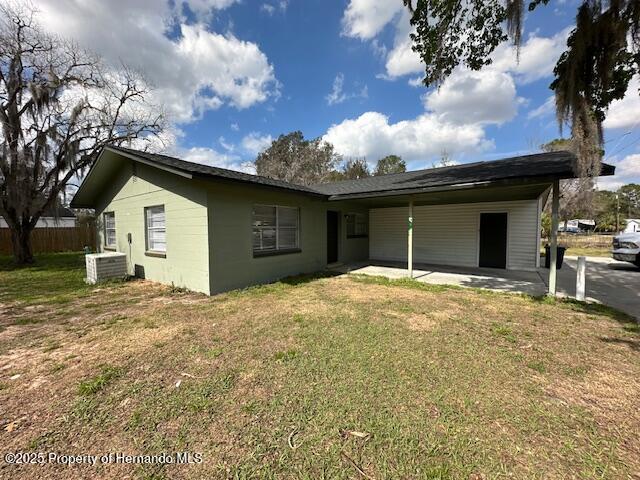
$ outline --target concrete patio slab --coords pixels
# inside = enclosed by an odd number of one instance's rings
[[[414,279],[420,282],[432,284],[446,284],[464,287],[481,288],[496,291],[514,293],[522,293],[539,296],[547,293],[548,283],[548,270],[542,267],[536,271],[525,271],[479,268],[468,268],[414,264]],[[609,258],[587,257],[586,293],[588,301],[603,303],[618,309],[640,320],[640,269],[629,263],[619,262]],[[334,266],[332,270],[341,272],[379,276],[395,279],[407,277],[406,264],[397,262],[364,261],[356,263]],[[558,296],[575,297],[577,257],[566,257],[563,267],[558,270]]]
[[[420,264],[414,264],[413,278],[420,282],[432,284],[447,284],[465,287],[482,288],[496,291],[516,293],[525,293],[533,295],[543,295],[547,288],[538,271],[520,271],[484,268],[472,268],[439,266]],[[339,266],[332,269],[346,273],[351,273],[385,277],[395,279],[407,277],[406,265],[393,262],[381,262],[368,261]]]

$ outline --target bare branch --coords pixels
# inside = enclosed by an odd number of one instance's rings
[[[99,57],[81,49],[73,42],[44,32],[36,22],[37,13],[33,7],[9,5],[3,2],[0,6],[0,149],[0,210],[15,234],[25,245],[14,246],[19,261],[29,261],[31,256],[27,240],[39,217],[47,207],[57,203],[69,180],[80,175],[91,166],[104,146],[139,140],[144,142],[153,138],[162,131],[164,119],[158,108],[146,102],[150,90],[142,76],[124,66],[118,69],[105,66]]]

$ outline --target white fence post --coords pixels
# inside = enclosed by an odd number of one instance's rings
[[[583,256],[579,256],[577,266],[576,289],[576,299],[580,301],[584,301],[586,297],[586,258]]]
[[[408,277],[413,279],[413,205],[413,200],[409,200],[408,225],[408,250],[407,263]]]

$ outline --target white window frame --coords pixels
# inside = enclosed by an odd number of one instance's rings
[[[164,204],[149,206],[144,208],[145,226],[145,240],[146,242],[145,247],[147,252],[156,252],[166,254],[166,245],[167,241],[166,234],[166,212]],[[159,231],[161,230],[165,232],[165,246],[164,250],[150,248],[150,237],[149,235],[150,231]],[[162,227],[149,227],[149,211],[154,210],[152,209],[162,208],[163,214],[165,215],[164,224]]]
[[[364,238],[368,237],[368,224],[366,216],[364,213],[351,212],[346,214],[346,234],[347,238]],[[349,231],[349,221],[350,217],[353,217],[354,225],[354,232],[350,234]],[[364,226],[364,232],[358,233],[358,225]],[[362,220],[359,222],[358,220]]]
[[[254,204],[252,208],[251,233],[252,243],[252,251],[254,256],[258,256],[282,253],[292,253],[300,251],[300,208],[296,206],[269,204]],[[281,207],[283,209],[292,209],[296,211],[295,246],[291,247],[290,246],[281,248],[279,244],[280,220],[279,215]],[[275,239],[276,243],[275,248],[267,249],[256,249],[253,245],[253,234],[256,229],[261,230],[270,230],[275,229]],[[259,226],[257,227],[253,225],[253,213],[256,207],[262,207],[275,208],[276,219],[275,222],[275,226]],[[290,227],[282,227],[285,228],[292,228]]]
[[[116,220],[116,216],[114,211],[103,212],[104,234],[104,244],[105,248],[117,248],[117,239]],[[113,219],[113,227],[108,228],[107,223],[107,219],[106,221],[107,216],[111,216]],[[113,233],[113,238],[114,242],[109,244],[109,233],[111,230]]]

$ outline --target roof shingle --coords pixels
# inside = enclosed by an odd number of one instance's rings
[[[146,160],[187,173],[198,176],[213,177],[244,182],[308,193],[311,194],[320,195],[322,194],[312,188],[279,180],[211,166],[185,161],[174,157],[130,149],[122,147],[107,147],[112,150],[139,157]]]
[[[427,188],[519,179],[524,180],[558,178],[574,178],[575,157],[572,153],[564,151],[532,154],[496,160],[420,170],[344,181],[306,186],[293,184],[284,181],[186,161],[170,156],[139,151],[121,147],[107,147],[112,150],[195,176],[224,179],[270,187],[325,197],[329,200],[347,198],[354,196],[378,195],[386,192],[401,194],[405,191],[413,191]],[[615,167],[603,163],[601,175],[614,175]]]
[[[331,183],[311,185],[314,189],[332,197],[336,196],[345,197],[350,195],[394,191],[411,190],[425,188],[514,179],[535,179],[536,177],[573,178],[575,156],[569,152],[561,151],[520,156],[492,161],[480,162],[399,173]],[[612,175],[615,169],[612,165],[603,164],[602,175]]]

